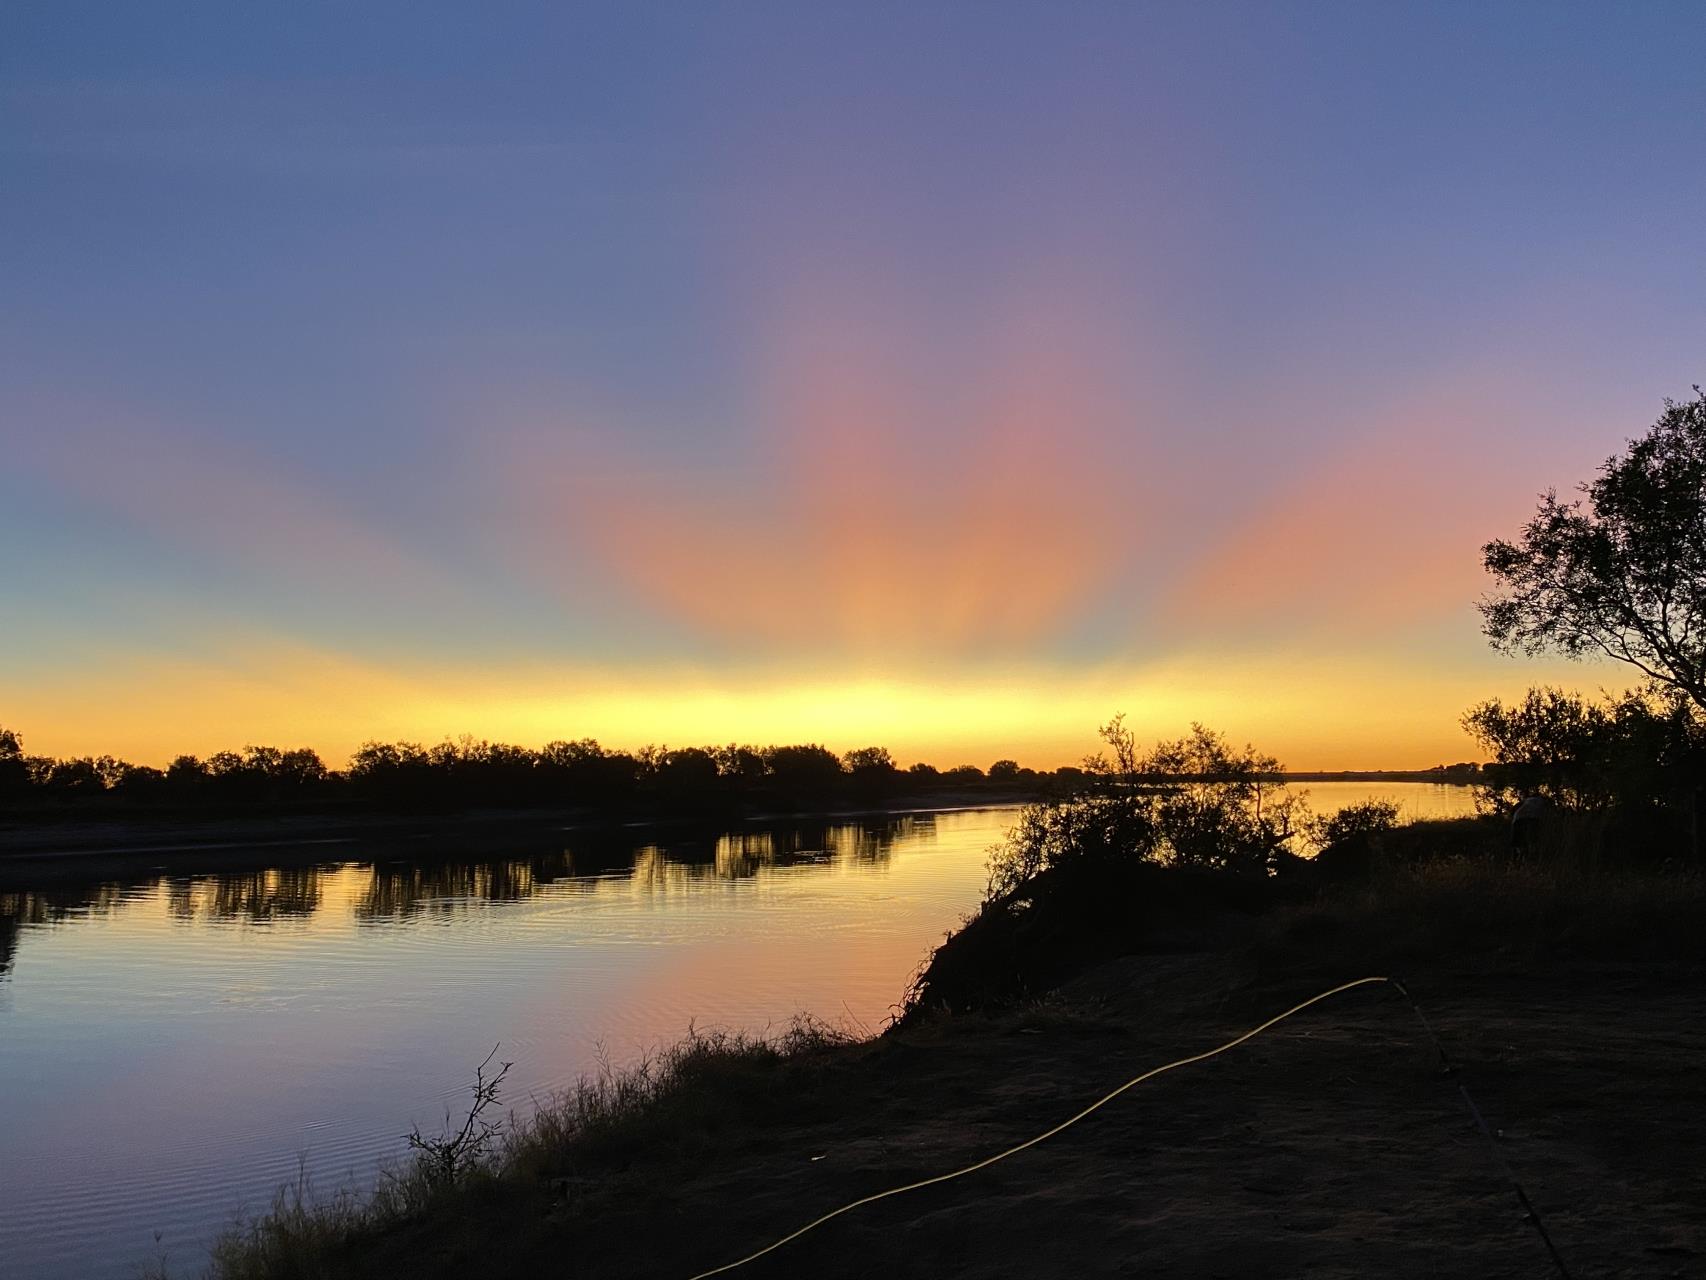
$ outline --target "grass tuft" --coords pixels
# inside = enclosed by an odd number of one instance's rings
[[[518,1189],[523,1199],[545,1187],[614,1174],[643,1152],[649,1160],[673,1153],[689,1159],[717,1145],[762,1114],[775,1112],[785,1073],[820,1065],[836,1050],[855,1042],[852,1034],[815,1018],[800,1015],[776,1036],[690,1029],[687,1038],[621,1070],[604,1065],[524,1118],[512,1116],[491,1151],[461,1165],[452,1181],[429,1149],[383,1173],[370,1193],[344,1188],[328,1196],[317,1196],[305,1171],[277,1192],[268,1211],[244,1219],[214,1243],[209,1280],[317,1280],[370,1273],[361,1263],[365,1252],[391,1237],[454,1221],[475,1222],[494,1201]]]

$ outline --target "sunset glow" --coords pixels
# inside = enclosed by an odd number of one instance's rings
[[[785,9],[682,20],[693,36],[655,48],[642,22],[613,9],[571,35],[551,19],[504,55],[504,93],[485,93],[494,50],[453,40],[393,48],[381,25],[319,41],[204,22],[137,31],[85,66],[49,23],[9,55],[0,139],[13,178],[0,383],[0,721],[49,754],[119,753],[148,762],[252,742],[313,745],[335,763],[369,737],[599,738],[609,745],[794,740],[888,745],[903,759],[1059,765],[1095,747],[1095,725],[1123,709],[1145,736],[1208,721],[1303,768],[1420,767],[1473,753],[1456,721],[1468,703],[1545,679],[1621,686],[1622,672],[1497,658],[1478,637],[1479,545],[1516,527],[1542,488],[1570,486],[1700,375],[1698,199],[1698,75],[1650,72],[1667,47],[1656,9],[1601,32],[1585,10],[1522,34],[1513,15],[1299,10],[1111,10],[1066,30],[1040,9],[966,27],[937,15],[800,17]],[[386,92],[339,76],[336,48],[348,40],[390,68]],[[1627,103],[1618,113],[1590,108],[1572,75]]]

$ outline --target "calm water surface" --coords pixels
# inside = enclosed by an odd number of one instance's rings
[[[691,1024],[763,1031],[802,1011],[876,1031],[924,955],[981,897],[986,852],[1005,835],[1013,810],[990,809],[655,840],[564,835],[530,856],[422,862],[362,858],[358,847],[322,865],[143,880],[0,896],[0,1277],[129,1277],[162,1253],[177,1275],[199,1270],[208,1240],[242,1207],[259,1209],[302,1162],[322,1188],[369,1179],[378,1161],[398,1155],[411,1124],[435,1131],[492,1045],[515,1062],[504,1098],[522,1109],[594,1067],[601,1052],[618,1064],[683,1034]],[[1465,788],[1335,783],[1307,787],[1319,812],[1375,794],[1401,800],[1409,817],[1451,816],[1471,807]]]

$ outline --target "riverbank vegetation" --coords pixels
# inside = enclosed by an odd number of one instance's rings
[[[476,1130],[490,1136],[478,1151],[450,1165],[426,1150],[382,1172],[370,1194],[345,1189],[321,1198],[304,1176],[280,1189],[268,1211],[250,1216],[214,1243],[210,1273],[221,1280],[305,1280],[309,1277],[392,1274],[384,1260],[407,1254],[423,1236],[449,1228],[469,1249],[518,1212],[560,1220],[598,1188],[598,1180],[638,1164],[686,1169],[740,1143],[742,1133],[774,1122],[779,1113],[800,1116],[830,1113],[836,1104],[829,1087],[836,1053],[855,1044],[851,1034],[802,1015],[775,1036],[690,1030],[685,1038],[619,1071],[607,1066],[556,1096],[527,1117],[491,1118],[495,1095],[485,1074],[476,1074],[466,1118],[445,1117],[447,1135]]]
[[[1424,953],[1446,923],[1456,920],[1543,949],[1554,930],[1593,925],[1592,903],[1635,901],[1629,919],[1664,918],[1651,938],[1660,951],[1677,952],[1675,921],[1698,922],[1699,881],[1676,869],[1694,866],[1685,780],[1695,732],[1690,714],[1665,715],[1639,693],[1600,704],[1542,689],[1513,709],[1489,701],[1466,717],[1497,758],[1478,785],[1483,812],[1475,818],[1401,825],[1396,807],[1376,800],[1315,816],[1283,786],[1266,782],[1272,762],[1205,729],[1141,753],[1119,717],[1101,729],[1109,751],[1088,761],[1083,783],[1075,792],[1026,807],[1007,841],[993,852],[985,900],[915,978],[906,1015],[967,1012],[1046,990],[1072,973],[1117,956],[1174,946],[1178,939],[1243,938],[1254,920],[1293,910],[1328,933],[1351,912],[1373,938],[1411,939]],[[1508,812],[1525,795],[1544,795],[1550,801],[1524,850],[1513,850]],[[1575,734],[1548,732],[1558,722],[1579,727]],[[1612,908],[1601,925],[1610,930],[1620,914]]]
[[[642,1203],[663,1214],[683,1212],[681,1185],[723,1195],[735,1168],[782,1159],[778,1178],[837,1133],[872,1134],[874,1112],[914,1120],[930,1109],[964,1104],[967,1081],[945,1086],[918,1059],[999,1035],[978,1070],[998,1074],[1017,1034],[1066,1037],[1182,1034],[1185,1024],[1149,1027],[1108,1003],[1142,965],[1202,997],[1180,974],[1211,973],[1219,1007],[1253,1011],[1308,988],[1379,972],[1437,984],[1554,972],[1680,975],[1706,967],[1706,877],[1683,856],[1607,855],[1608,826],[1599,820],[1626,793],[1578,785],[1591,761],[1558,757],[1553,821],[1517,855],[1501,815],[1399,825],[1394,807],[1375,802],[1316,817],[1272,779],[1275,761],[1206,730],[1141,751],[1119,717],[1101,730],[1108,750],[1089,761],[1074,791],[1026,808],[1008,841],[991,852],[985,900],[922,966],[891,1029],[873,1041],[805,1021],[772,1038],[702,1032],[624,1071],[604,1070],[525,1116],[492,1125],[487,1077],[477,1077],[470,1116],[446,1122],[446,1140],[419,1140],[416,1159],[384,1175],[373,1195],[316,1196],[300,1183],[218,1242],[211,1273],[220,1280],[511,1274],[584,1247],[606,1261],[585,1274],[619,1276],[637,1246],[605,1229]],[[781,1229],[839,1202],[828,1196],[802,1209],[791,1194],[770,1199]],[[886,1154],[877,1164],[886,1182],[942,1171],[946,1157],[897,1164]],[[481,1149],[447,1163],[433,1153],[467,1131],[489,1135]],[[732,1248],[721,1232],[704,1241],[707,1264]],[[1518,764],[1520,733],[1494,743]],[[1158,1016],[1173,995],[1151,994],[1145,1016]],[[1289,850],[1300,839],[1320,849],[1313,859]],[[868,1194],[873,1175],[861,1175],[853,1191]],[[1510,717],[1481,709],[1489,726]]]
[[[1461,824],[1419,823],[1405,830],[1417,858],[1381,862],[1366,875],[1304,880],[1134,859],[1118,874],[1105,862],[1095,872],[1107,910],[1064,888],[1067,863],[1038,872],[1021,898],[1006,894],[945,943],[914,988],[906,1012],[886,1035],[868,1041],[807,1021],[771,1038],[702,1032],[624,1071],[602,1071],[509,1125],[488,1156],[443,1179],[418,1160],[386,1174],[373,1195],[318,1198],[303,1184],[285,1188],[269,1212],[250,1219],[218,1243],[211,1274],[221,1280],[301,1280],[330,1277],[503,1275],[586,1249],[584,1275],[628,1275],[623,1264],[662,1247],[622,1235],[632,1216],[730,1214],[732,1226],[664,1248],[678,1263],[725,1261],[857,1193],[953,1167],[949,1154],[883,1134],[971,1106],[980,1133],[1004,1107],[1000,1123],[1035,1126],[1039,1120],[1005,1087],[985,1106],[975,1091],[1065,1044],[1097,1060],[1130,1037],[1184,1047],[1207,1035],[1174,1005],[1187,998],[1237,1020],[1343,978],[1393,972],[1432,992],[1471,972],[1479,989],[1543,972],[1593,973],[1583,966],[1612,961],[1618,974],[1696,972],[1706,959],[1706,878],[1681,867],[1590,869],[1553,861],[1509,862],[1486,822],[1481,854],[1428,856],[1434,827],[1453,837]],[[841,1194],[816,1187],[802,1200],[796,1170],[847,1144],[872,1150]],[[979,972],[978,999],[948,1000],[948,957]],[[997,919],[1023,922],[1030,950],[994,947],[986,934]],[[942,1057],[966,1052],[974,1063],[940,1077]],[[1121,1007],[1135,981],[1145,992],[1140,1013]],[[986,1137],[969,1155],[1000,1145]]]
[[[625,1070],[604,1070],[526,1114],[496,1121],[489,1076],[477,1076],[469,1116],[447,1120],[443,1139],[415,1135],[415,1158],[385,1173],[369,1194],[349,1189],[322,1197],[300,1181],[217,1242],[210,1274],[218,1280],[303,1280],[407,1273],[421,1277],[523,1275],[567,1254],[586,1259],[585,1275],[629,1275],[636,1252],[712,1264],[744,1242],[897,1180],[939,1172],[959,1159],[937,1150],[897,1159],[888,1147],[890,1127],[931,1123],[1013,1068],[1009,1057],[1037,1036],[1086,1048],[1073,1069],[1091,1083],[1102,1044],[1133,1036],[1176,1045],[1192,1026],[1185,997],[1245,1016],[1349,977],[1388,972],[1441,985],[1539,973],[1588,972],[1697,973],[1706,962],[1706,881],[1679,844],[1664,858],[1647,845],[1616,847],[1619,828],[1604,819],[1625,801],[1664,806],[1651,787],[1595,786],[1607,740],[1630,752],[1659,740],[1644,732],[1579,734],[1577,751],[1537,761],[1526,755],[1534,715],[1611,724],[1617,716],[1539,694],[1519,708],[1478,708],[1490,746],[1554,798],[1546,828],[1516,856],[1501,807],[1512,794],[1484,781],[1488,812],[1477,818],[1400,825],[1393,806],[1376,802],[1315,816],[1275,778],[1277,761],[1205,729],[1141,750],[1119,717],[1102,728],[1106,752],[1089,760],[1072,789],[1024,808],[1009,840],[991,852],[985,900],[921,967],[890,1030],[872,1040],[806,1021],[773,1038],[702,1032]],[[718,1201],[756,1176],[760,1190],[701,1240],[639,1244],[631,1217],[703,1215],[695,1197]],[[794,1170],[844,1143],[876,1144],[879,1153],[801,1205]],[[1167,975],[1138,1010],[1122,1007],[1135,972]],[[975,1065],[940,1080],[929,1063],[967,1052]]]

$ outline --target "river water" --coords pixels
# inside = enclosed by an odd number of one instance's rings
[[[208,1241],[241,1209],[263,1209],[276,1187],[306,1169],[320,1190],[369,1181],[378,1162],[398,1156],[412,1124],[436,1132],[492,1046],[514,1064],[503,1098],[521,1110],[607,1059],[619,1065],[698,1026],[777,1030],[801,1010],[864,1031],[880,1030],[924,956],[980,899],[987,851],[1004,836],[1015,811],[997,808],[764,827],[720,834],[589,836],[569,831],[530,841],[512,856],[421,860],[337,847],[324,863],[0,893],[0,1273],[21,1280],[128,1278],[162,1256],[175,1276],[199,1273]],[[1371,796],[1397,799],[1413,819],[1469,812],[1468,790],[1408,783],[1299,785],[1319,813]]]

